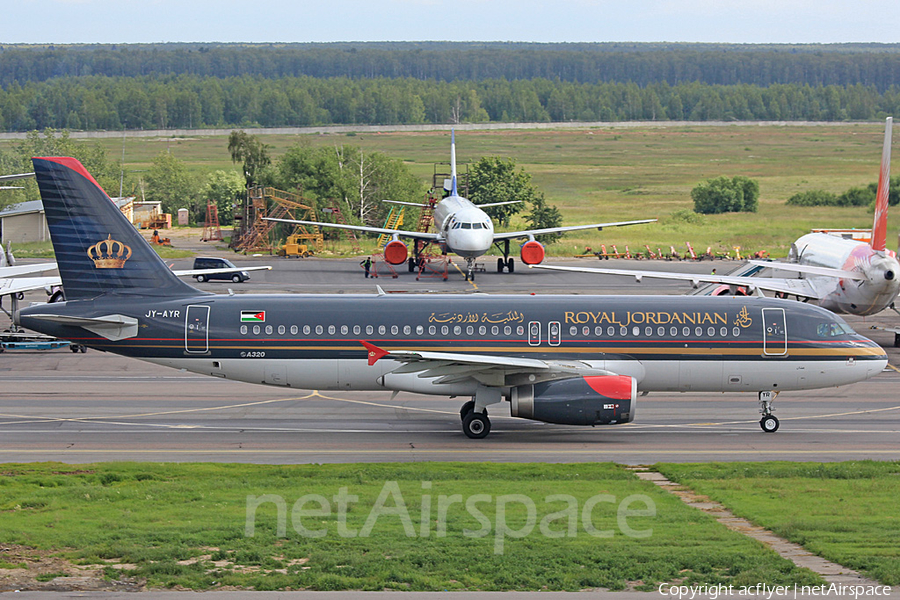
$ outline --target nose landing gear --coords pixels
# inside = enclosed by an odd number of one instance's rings
[[[760,423],[762,430],[767,433],[773,433],[778,430],[780,422],[772,413],[775,409],[771,406],[777,396],[777,392],[764,391],[759,393],[759,398],[760,412],[762,416]]]

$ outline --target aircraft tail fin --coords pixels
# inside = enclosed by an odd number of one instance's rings
[[[887,117],[886,122],[881,167],[876,197],[875,215],[874,220],[871,243],[873,250],[880,251],[886,251],[887,219],[889,200],[892,127],[892,117]]]
[[[67,157],[38,157],[32,159],[61,278],[67,300],[89,299],[105,294],[139,294],[143,296],[192,296],[202,293],[180,280],[166,265],[78,160]]]
[[[457,175],[455,141],[455,130],[451,129],[451,196],[458,196]]]

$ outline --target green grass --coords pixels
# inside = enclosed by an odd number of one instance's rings
[[[183,586],[194,589],[234,586],[262,589],[557,590],[655,588],[659,582],[681,581],[697,584],[818,584],[818,577],[781,558],[754,541],[724,528],[708,516],[616,465],[472,464],[455,463],[269,466],[265,465],[113,463],[78,465],[46,464],[0,465],[0,525],[5,542],[57,553],[79,564],[106,564],[107,577],[118,578],[113,562],[136,565],[127,576],[145,578],[151,586]],[[362,531],[381,493],[384,507],[397,509],[399,492],[410,517],[409,532],[398,514],[382,514],[373,524],[370,537],[341,537],[335,497],[342,490],[358,497],[346,513],[346,528]],[[496,536],[498,525],[505,521],[512,531],[527,528],[527,509],[521,501],[510,502],[504,519],[497,517],[498,497],[509,494],[530,498],[535,507],[534,531],[524,537]],[[253,536],[246,534],[248,495],[283,497],[286,509],[285,532],[279,534],[276,503],[262,503],[255,514]],[[622,501],[636,493],[642,499],[630,508],[655,507],[655,515],[632,515],[625,523],[635,531],[653,530],[647,537],[628,537],[616,517]],[[543,519],[547,531],[568,534],[569,518],[555,513],[570,506],[568,502],[546,501],[547,495],[570,494],[575,504],[573,537],[549,537],[540,533]],[[482,518],[459,502],[450,506],[443,520],[438,513],[439,497],[455,495],[475,501]],[[594,537],[585,530],[582,512],[589,499],[608,495],[592,509],[590,524],[610,537]],[[313,493],[332,504],[330,516],[312,514],[321,504],[294,505],[300,498]],[[297,534],[297,523],[310,530],[322,530],[325,536],[313,538]],[[446,536],[438,536],[439,522],[446,522]],[[465,534],[465,530],[486,532],[483,538]]]
[[[872,462],[867,461],[831,464],[775,462],[765,463],[663,464],[656,466],[665,476],[725,505],[735,513],[791,541],[801,544],[812,552],[850,568],[861,571],[886,585],[900,585],[900,511],[897,506],[900,495],[900,462]]]
[[[665,250],[672,244],[683,254],[688,240],[698,249],[730,250],[736,244],[746,251],[766,250],[777,256],[785,256],[791,242],[814,227],[871,227],[873,216],[864,208],[823,207],[814,209],[784,206],[792,194],[816,188],[837,193],[878,180],[883,123],[864,123],[835,126],[761,126],[681,127],[557,130],[466,131],[459,134],[457,151],[460,163],[473,162],[485,155],[509,156],[533,176],[533,182],[562,212],[565,224],[570,224],[657,217],[663,220],[678,210],[693,208],[689,191],[702,180],[721,175],[744,175],[760,181],[760,212],[709,216],[703,224],[663,224],[572,233],[548,249],[552,255],[571,255],[588,246],[598,250],[601,243],[642,250],[644,244]],[[302,135],[313,145],[355,144],[368,151],[376,150],[406,162],[413,173],[429,184],[436,163],[449,161],[449,132]],[[125,143],[126,170],[148,170],[152,157],[168,148],[198,176],[219,169],[236,169],[227,151],[227,136],[187,138],[128,139]],[[275,159],[300,140],[300,135],[261,135]],[[99,139],[113,160],[122,156],[122,139]],[[890,211],[889,232],[900,230],[900,210]],[[519,218],[510,225],[517,229],[525,225]],[[897,241],[891,232],[888,247],[895,247]]]

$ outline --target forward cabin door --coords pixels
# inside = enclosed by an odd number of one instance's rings
[[[766,356],[787,356],[787,333],[785,311],[780,308],[762,308],[763,332],[763,354]]]
[[[185,326],[185,348],[186,352],[196,354],[209,352],[208,336],[209,314],[211,308],[207,305],[191,305],[187,307]]]

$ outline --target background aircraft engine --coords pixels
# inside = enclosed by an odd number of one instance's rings
[[[398,240],[393,240],[384,247],[384,257],[387,262],[393,265],[398,265],[402,264],[407,260],[408,254],[408,250],[406,244]]]
[[[581,425],[595,425],[627,423],[634,420],[637,394],[637,381],[629,376],[609,376],[581,377],[520,386],[511,389],[511,416],[558,424]]]
[[[545,255],[544,246],[536,241],[532,240],[525,243],[521,248],[520,258],[524,264],[533,265],[540,264],[544,259]]]

